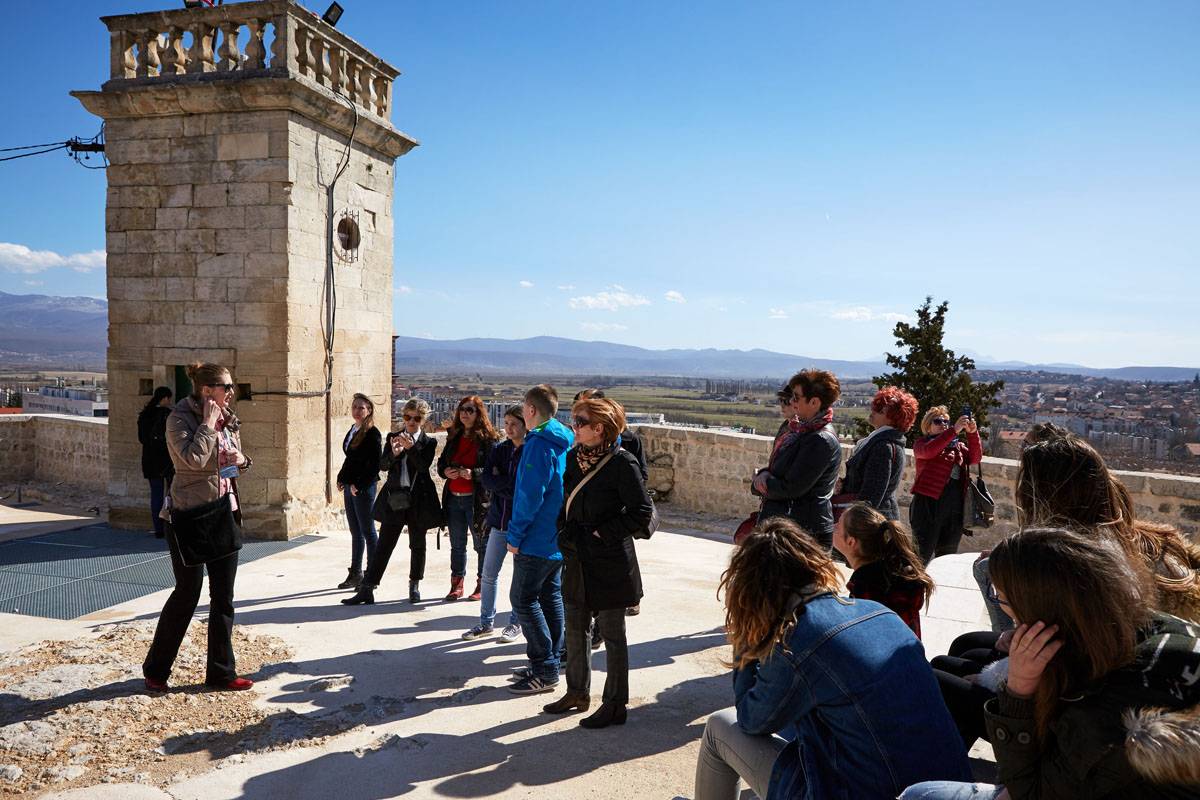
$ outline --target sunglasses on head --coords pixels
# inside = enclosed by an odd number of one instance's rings
[[[590,420],[582,417],[576,416],[573,421],[574,427],[584,427],[588,426],[592,424]]]
[[[217,383],[212,384],[205,384],[210,388],[223,388],[227,392],[232,392],[234,388],[234,384],[230,383],[223,384]]]

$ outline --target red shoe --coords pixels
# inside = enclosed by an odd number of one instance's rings
[[[473,591],[468,597],[467,599],[471,601],[481,601],[481,581],[477,578],[477,582]]]
[[[446,601],[457,600],[463,597],[463,577],[459,577],[451,576],[451,587],[449,592],[444,598]]]
[[[208,684],[216,689],[235,691],[248,690],[254,685],[253,681],[249,679],[239,677],[223,684]]]
[[[169,688],[165,681],[160,681],[149,678],[145,678],[145,687],[147,691],[156,692],[166,692]]]

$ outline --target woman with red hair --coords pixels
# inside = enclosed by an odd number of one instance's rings
[[[853,500],[867,503],[879,511],[889,520],[899,520],[899,507],[895,495],[904,467],[904,436],[914,423],[918,410],[918,402],[912,395],[893,385],[880,390],[872,400],[868,420],[874,429],[870,435],[856,444],[853,454],[846,462],[847,469],[840,494],[854,495]]]

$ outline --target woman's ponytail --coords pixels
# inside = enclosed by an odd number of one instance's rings
[[[845,535],[857,539],[863,558],[869,563],[881,561],[888,576],[895,579],[916,581],[924,587],[926,607],[935,587],[934,582],[925,569],[921,559],[917,552],[911,532],[903,523],[889,519],[867,503],[859,502],[849,507],[844,513],[841,519]]]

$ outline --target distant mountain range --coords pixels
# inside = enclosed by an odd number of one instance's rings
[[[610,374],[729,378],[780,378],[807,367],[826,368],[845,378],[869,378],[887,370],[883,358],[858,361],[829,359],[757,349],[748,350],[688,349],[653,350],[629,345],[544,336],[515,340],[484,338],[437,340],[400,336],[396,341],[396,370],[399,374],[447,371],[500,375],[585,375]],[[93,298],[0,294],[0,364],[47,367],[104,366],[107,344],[107,301]],[[1176,381],[1189,380],[1200,370],[1193,368],[1142,366],[1098,369],[1072,364],[1032,364],[1021,362],[984,362],[976,360],[980,370],[1033,372],[1038,371],[1131,380]]]

